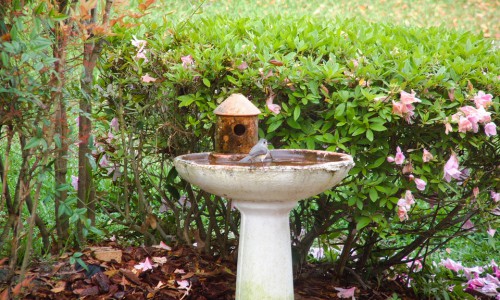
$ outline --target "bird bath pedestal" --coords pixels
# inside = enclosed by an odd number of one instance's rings
[[[272,161],[268,158],[264,163],[242,164],[238,162],[242,155],[213,155],[209,153],[188,154],[177,157],[174,161],[175,167],[182,178],[208,192],[225,198],[232,199],[236,207],[241,213],[241,219],[237,271],[236,300],[282,300],[294,298],[289,218],[289,212],[300,200],[319,194],[339,183],[347,174],[354,164],[351,155],[323,151],[303,150],[271,150]]]

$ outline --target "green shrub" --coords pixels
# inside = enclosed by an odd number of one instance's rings
[[[484,131],[485,124],[498,122],[500,83],[500,56],[494,42],[466,32],[456,32],[438,28],[426,29],[367,23],[356,19],[342,20],[278,17],[232,19],[222,16],[211,16],[177,24],[170,21],[147,21],[133,30],[122,31],[111,40],[101,67],[100,87],[103,106],[109,105],[103,116],[108,122],[115,116],[123,116],[122,128],[131,140],[141,143],[142,156],[156,162],[156,168],[149,168],[145,189],[154,200],[151,204],[155,210],[162,204],[158,192],[151,186],[160,185],[174,211],[185,208],[176,202],[182,195],[201,207],[187,212],[188,219],[178,220],[177,226],[188,227],[196,214],[205,222],[225,223],[224,234],[228,234],[225,204],[221,201],[211,202],[208,195],[197,197],[176,178],[173,170],[165,177],[170,165],[159,165],[159,152],[166,161],[181,153],[213,150],[212,139],[215,121],[212,110],[232,93],[243,93],[264,112],[260,117],[260,136],[265,137],[277,148],[304,148],[346,152],[353,156],[356,164],[342,185],[317,197],[303,201],[292,213],[292,228],[296,253],[303,260],[317,235],[322,234],[330,243],[345,245],[337,261],[339,274],[347,266],[368,276],[379,274],[392,266],[423,257],[439,249],[452,238],[474,230],[482,231],[499,225],[492,210],[499,205],[492,197],[498,189],[499,140],[497,135],[487,136]],[[493,95],[492,105],[486,108],[491,118],[481,123],[477,132],[459,132],[455,116],[463,106],[475,106],[474,99],[480,91]],[[451,181],[444,180],[443,170],[450,157],[457,157],[459,166]],[[400,104],[402,92],[411,100],[417,98],[408,111],[399,112],[393,108]],[[281,105],[281,112],[275,115],[265,104],[271,92],[276,95],[274,104]],[[403,164],[388,161],[388,156],[394,156],[398,147],[406,158]],[[124,165],[118,150],[109,154],[117,164]],[[428,162],[422,161],[424,149],[434,157]],[[424,190],[417,189],[418,179],[426,183]],[[469,219],[475,224],[472,229],[464,226]],[[451,124],[453,132],[445,132],[445,124]],[[217,211],[215,220],[209,217],[209,211]],[[416,200],[411,204],[408,190]],[[203,221],[195,226],[202,231]],[[407,207],[401,202],[407,195]]]

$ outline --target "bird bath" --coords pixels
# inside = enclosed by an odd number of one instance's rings
[[[270,150],[270,156],[262,163],[258,162],[251,164],[238,162],[245,155],[237,154],[224,154],[198,153],[182,155],[175,158],[174,163],[179,175],[187,181],[210,193],[226,198],[231,199],[241,214],[241,220],[237,270],[236,300],[277,300],[294,298],[291,248],[289,221],[289,212],[301,200],[321,193],[339,183],[354,165],[352,157],[346,154],[311,150]]]

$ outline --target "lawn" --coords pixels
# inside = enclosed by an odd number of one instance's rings
[[[500,1],[490,0],[486,1],[476,0],[445,0],[441,1],[429,0],[417,0],[413,1],[395,0],[368,1],[354,0],[312,0],[297,0],[249,1],[233,0],[223,1],[217,0],[195,1],[182,1],[175,0],[167,2],[168,7],[181,15],[195,8],[200,7],[199,13],[206,15],[219,14],[234,15],[235,17],[248,16],[277,15],[313,15],[328,21],[337,17],[346,18],[360,18],[372,22],[387,22],[400,25],[425,27],[436,26],[443,26],[447,28],[474,32],[491,38],[500,39],[500,23],[498,19],[500,12]]]

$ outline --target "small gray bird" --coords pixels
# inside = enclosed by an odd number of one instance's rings
[[[242,162],[252,162],[259,160],[263,163],[264,159],[266,158],[269,153],[268,147],[268,143],[266,139],[260,139],[257,144],[252,147],[248,155],[244,158],[239,161]]]

